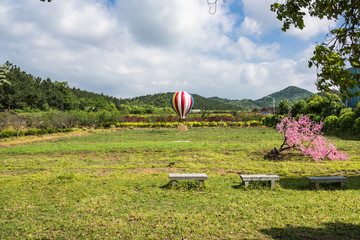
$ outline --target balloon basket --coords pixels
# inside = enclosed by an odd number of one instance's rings
[[[187,125],[178,125],[178,132],[186,132],[188,129]]]

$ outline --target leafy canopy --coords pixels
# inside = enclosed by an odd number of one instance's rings
[[[342,94],[343,99],[352,96],[359,96],[360,92],[353,94],[348,89],[352,89],[356,86],[360,86],[360,73],[351,74],[347,69],[350,66],[358,68],[360,64],[359,58],[360,54],[360,31],[359,27],[360,23],[359,18],[360,0],[286,0],[281,3],[277,2],[271,5],[271,10],[277,13],[277,18],[283,22],[282,30],[287,31],[292,26],[301,29],[305,28],[304,17],[307,12],[313,17],[317,17],[321,19],[327,19],[340,23],[339,27],[333,27],[327,35],[326,41],[316,46],[313,57],[309,60],[309,67],[315,66],[320,70],[317,75],[317,80],[316,85],[319,90],[329,91],[332,87],[338,87]]]

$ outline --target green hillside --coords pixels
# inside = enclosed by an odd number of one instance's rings
[[[276,92],[264,97],[257,100],[247,99],[237,100],[233,100],[225,98],[214,97],[206,98],[196,94],[192,94],[194,98],[194,109],[209,110],[250,110],[256,108],[269,108],[273,107],[273,98],[275,98],[275,104],[278,105],[281,100],[287,99],[291,104],[301,99],[304,99],[314,94],[313,93],[295,86],[290,86],[280,91]],[[170,100],[173,93],[167,92],[169,93],[163,93],[148,95],[137,97],[130,99],[126,99],[126,102],[130,104],[142,105],[147,104],[152,105],[156,107],[166,107],[170,105]]]
[[[273,105],[273,98],[275,98],[276,106],[282,100],[286,99],[292,104],[299,100],[304,99],[314,94],[314,93],[311,92],[307,90],[298,87],[292,86],[290,86],[282,90],[271,94],[255,101],[259,106],[268,107],[272,107]]]
[[[304,89],[294,86],[290,86],[282,90],[271,94],[257,100],[246,99],[238,100],[232,100],[224,98],[213,97],[212,99],[226,104],[231,105],[237,106],[243,109],[247,109],[248,110],[256,108],[269,108],[273,107],[273,102],[275,98],[275,104],[278,105],[281,100],[287,99],[291,104],[299,100],[304,99],[314,94],[313,93]]]
[[[17,109],[20,110],[43,110],[56,109],[64,111],[74,110],[97,111],[103,109],[109,110],[115,109],[127,111],[138,106],[148,108],[150,113],[152,108],[171,108],[170,101],[173,92],[153,94],[131,98],[121,99],[75,88],[70,88],[67,82],[61,82],[53,81],[49,78],[43,79],[34,76],[23,71],[17,66],[8,62],[1,68],[0,95],[0,111]],[[290,86],[278,92],[273,93],[257,100],[247,99],[237,100],[215,97],[206,98],[197,94],[193,94],[194,100],[194,109],[207,110],[237,110],[241,111],[273,107],[273,97],[277,106],[281,100],[287,99],[291,103],[304,99],[314,94],[298,87]]]

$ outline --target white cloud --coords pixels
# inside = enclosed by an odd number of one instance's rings
[[[276,13],[273,13],[270,9],[270,5],[274,3],[274,1],[272,0],[242,0],[243,5],[244,9],[244,13],[247,17],[251,19],[252,23],[252,25],[254,25],[259,29],[263,31],[269,31],[275,27],[279,28],[282,25],[276,17]]]
[[[263,28],[258,21],[250,17],[245,17],[244,20],[239,29],[240,33],[247,35],[252,35],[257,37],[261,36],[263,32]]]
[[[249,35],[260,37],[273,26],[277,25],[277,20],[269,10],[270,1],[264,5],[263,0],[252,1],[248,0],[243,1],[245,15],[242,26],[243,32],[237,30],[235,25],[237,17],[229,13],[228,4],[219,4],[216,15],[209,15],[206,1],[198,0],[171,1],[165,0],[154,1],[146,0],[117,0],[114,7],[108,7],[105,0],[57,0],[47,4],[39,1],[18,0],[16,1],[4,0],[0,4],[0,30],[2,34],[0,41],[0,60],[12,62],[33,75],[58,81],[66,81],[72,86],[123,98],[155,93],[184,90],[206,96],[217,96],[231,98],[258,98],[291,85],[308,86],[314,77],[313,73],[299,67],[304,56],[295,56],[293,60],[279,55],[280,44],[274,41],[264,44],[260,41],[254,41]]]

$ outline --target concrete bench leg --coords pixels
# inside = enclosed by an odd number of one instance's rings
[[[248,181],[245,181],[244,184],[246,188],[248,187],[249,183]]]
[[[175,187],[177,183],[177,181],[176,180],[172,180],[172,187]]]
[[[204,185],[204,180],[199,180],[200,182],[200,187],[203,187]]]
[[[344,188],[345,184],[344,182],[339,183],[341,184],[341,188]]]
[[[319,183],[317,181],[315,184],[315,188],[318,189],[319,189]]]
[[[275,187],[275,180],[271,180],[271,189],[274,189]]]

